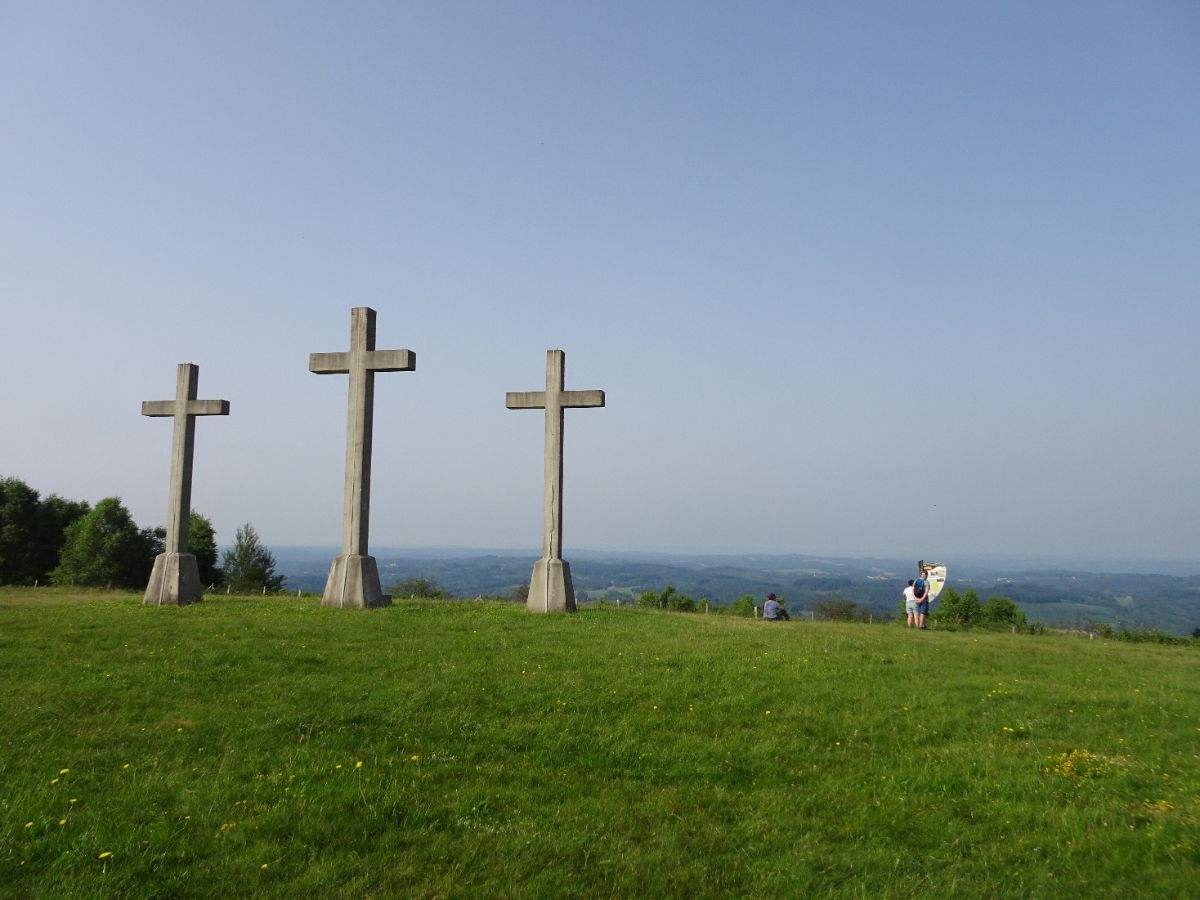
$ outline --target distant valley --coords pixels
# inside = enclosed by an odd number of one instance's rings
[[[722,605],[749,593],[761,601],[770,591],[780,595],[794,612],[805,613],[818,601],[842,597],[876,613],[894,613],[902,587],[915,569],[915,561],[787,555],[693,555],[658,553],[607,553],[575,551],[569,556],[576,593],[582,601],[635,599],[645,590],[660,590],[670,583],[681,593]],[[1031,620],[1053,625],[1077,626],[1101,622],[1132,629],[1155,629],[1174,634],[1189,634],[1200,625],[1200,574],[1133,574],[961,563],[948,559],[949,585],[960,592],[973,588],[983,600],[992,595],[1008,596],[1021,606]],[[527,583],[536,553],[460,549],[440,551],[379,548],[374,550],[385,590],[411,577],[432,579],[442,589],[457,597],[511,596],[518,586]],[[335,548],[284,547],[272,550],[290,589],[321,592]]]

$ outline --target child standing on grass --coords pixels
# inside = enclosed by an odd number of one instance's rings
[[[918,606],[918,602],[914,592],[914,580],[909,578],[907,587],[903,590],[902,595],[904,599],[907,622],[906,627],[913,628],[917,626]]]

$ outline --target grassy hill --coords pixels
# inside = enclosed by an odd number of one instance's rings
[[[538,616],[502,603],[406,603],[370,612],[321,610],[314,598],[214,598],[188,609],[144,609],[135,595],[0,588],[0,893],[12,896],[865,896],[870,897],[1193,896],[1200,881],[1200,654],[1195,649],[1050,636],[915,632],[894,626],[787,623],[592,607],[574,616]]]

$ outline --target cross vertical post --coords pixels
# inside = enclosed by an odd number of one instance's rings
[[[142,415],[150,417],[172,417],[174,421],[167,526],[164,552],[156,557],[153,570],[144,597],[144,605],[182,605],[201,601],[203,594],[195,556],[188,552],[189,527],[196,415],[229,415],[229,402],[225,400],[197,400],[199,366],[184,362],[177,367],[176,395],[174,401],[145,401],[142,405]]]
[[[562,557],[563,459],[564,409],[569,408],[586,408],[605,407],[605,396],[602,390],[565,391],[565,352],[554,348],[547,353],[545,391],[532,392],[507,392],[506,407],[510,409],[544,408],[545,412],[544,450],[543,533],[542,557],[534,566],[526,609],[539,612],[561,611],[574,612],[576,605],[569,565]]]
[[[326,607],[365,608],[389,605],[391,599],[381,591],[376,561],[368,552],[371,460],[372,451],[374,379],[376,372],[415,371],[417,355],[408,350],[376,350],[376,310],[366,307],[352,308],[351,346],[348,352],[310,354],[309,371],[318,374],[348,374],[349,382],[342,538],[342,550],[332,563],[322,603]]]

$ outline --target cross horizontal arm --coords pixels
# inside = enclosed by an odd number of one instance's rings
[[[586,391],[564,391],[560,393],[560,401],[562,406],[566,408],[592,408],[605,406],[605,395],[603,390],[590,390]]]
[[[228,415],[230,410],[229,400],[191,400],[186,403],[184,414],[189,416],[204,415]],[[142,415],[152,417],[171,417],[177,414],[177,401],[143,401],[142,406]]]
[[[336,352],[334,353],[311,353],[309,366],[310,372],[318,374],[346,374],[349,370],[350,354],[346,352]]]
[[[368,370],[384,372],[405,371],[414,371],[416,367],[416,353],[406,349],[399,350],[373,350],[366,353],[366,366]]]
[[[389,372],[400,371],[414,371],[416,367],[416,354],[403,348],[402,350],[374,350],[365,352],[365,369],[369,371]],[[319,374],[347,374],[350,369],[352,353],[346,352],[310,354],[309,372]]]
[[[534,409],[545,408],[546,396],[544,391],[536,392],[506,392],[506,408],[513,409]]]

